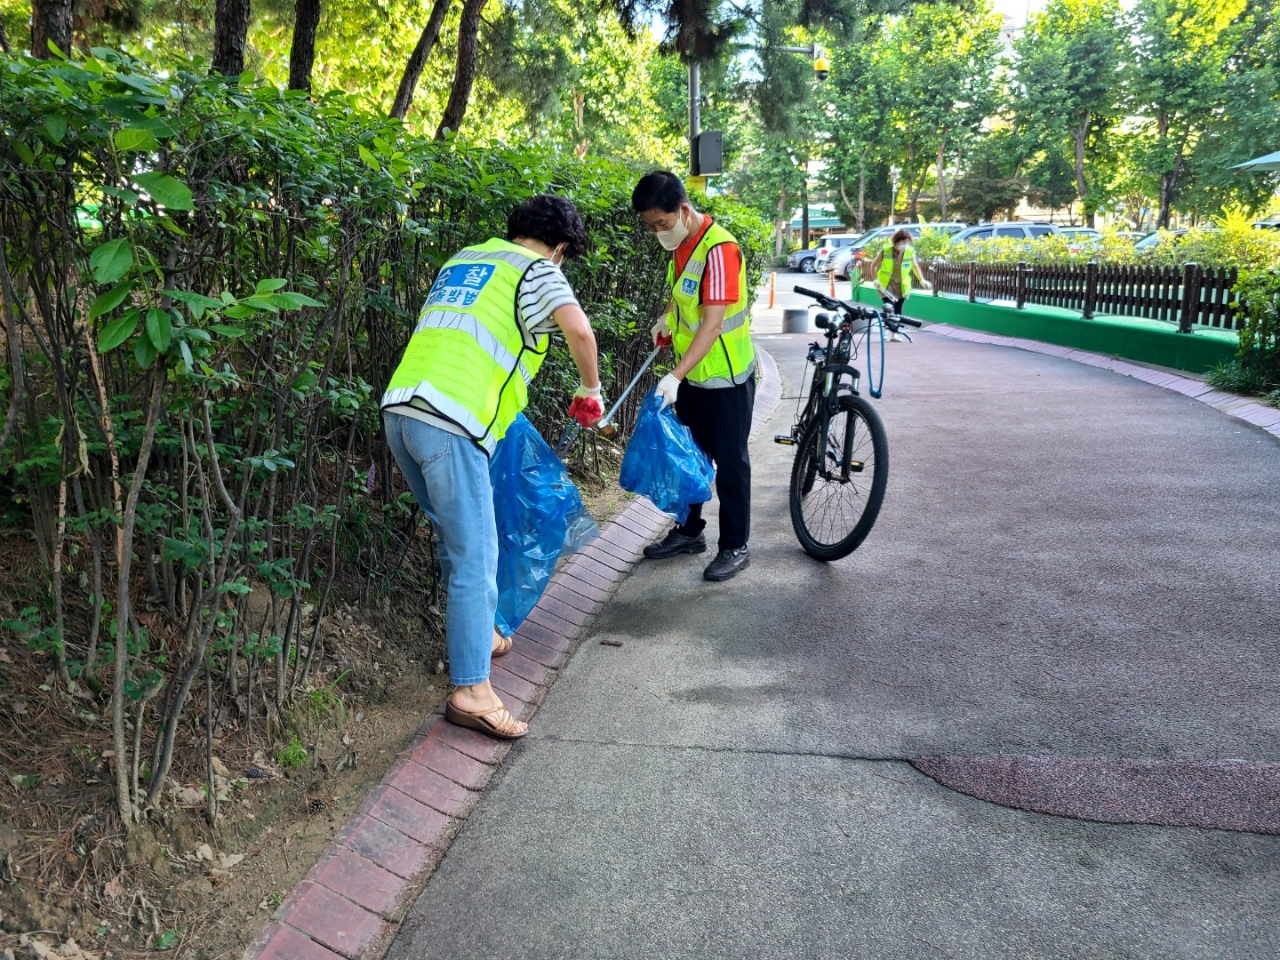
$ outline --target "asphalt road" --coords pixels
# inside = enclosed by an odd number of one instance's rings
[[[700,579],[709,555],[640,564],[593,627],[413,909],[388,958],[449,957],[1273,958],[1280,954],[1280,836],[1195,828],[1105,824],[1014,810],[947,789],[907,763],[918,757],[1028,757],[1063,771],[1087,814],[1092,783],[1076,761],[1239,761],[1262,765],[1280,760],[1280,657],[1280,441],[1180,395],[1058,358],[924,335],[891,346],[882,412],[891,442],[890,487],[878,525],[854,556],[823,566],[800,552],[787,515],[786,484],[791,452],[768,441],[788,426],[795,403],[785,399],[754,445],[752,568],[718,586]],[[761,337],[780,364],[786,397],[796,396],[806,337]]]

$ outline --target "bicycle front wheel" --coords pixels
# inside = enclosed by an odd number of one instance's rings
[[[889,466],[887,437],[882,421],[871,405],[860,397],[842,396],[824,431],[820,416],[815,416],[804,429],[797,448],[790,484],[790,509],[793,526],[804,551],[818,560],[831,561],[845,557],[863,542],[877,519],[884,497]]]

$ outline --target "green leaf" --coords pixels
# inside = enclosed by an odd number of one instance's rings
[[[135,175],[132,179],[158,203],[170,210],[194,210],[192,193],[188,187],[174,177],[157,172],[150,172]]]
[[[60,144],[66,135],[68,124],[67,119],[64,115],[58,114],[52,114],[45,117],[44,121],[44,125],[50,139],[55,143]]]
[[[127,312],[117,319],[106,325],[99,335],[99,350],[103,353],[108,352],[121,344],[131,336],[138,325],[140,314],[139,310],[135,309]]]
[[[189,345],[184,340],[179,342],[179,346],[185,366],[188,372],[192,371],[193,365],[193,357]]]
[[[246,333],[245,329],[237,326],[222,324],[214,324],[209,328],[224,337],[233,338],[244,336]]]
[[[151,131],[133,128],[125,128],[117,131],[113,139],[116,149],[125,152],[146,152],[158,149],[159,145],[155,136]]]
[[[255,290],[255,294],[269,293],[282,288],[287,284],[287,280],[278,278],[271,279],[262,279],[257,282]]]
[[[376,171],[381,171],[381,165],[374,155],[361,144],[358,148],[361,159],[371,168]]]
[[[114,309],[124,301],[129,294],[133,286],[132,281],[124,281],[97,297],[90,308],[89,320],[92,321]]]
[[[140,368],[144,369],[149,368],[156,358],[157,353],[150,339],[146,338],[137,338],[135,341],[134,352],[135,359]]]
[[[147,310],[146,321],[146,330],[150,340],[159,355],[168,352],[172,336],[172,323],[168,311],[156,309]]]
[[[12,143],[14,151],[25,164],[34,165],[36,158],[30,147],[21,140],[14,140]]]
[[[112,283],[124,276],[133,264],[133,253],[126,239],[116,239],[103,244],[96,248],[90,258],[90,265],[93,269],[95,280],[101,284]]]
[[[172,300],[188,304],[193,318],[200,319],[207,310],[220,310],[224,306],[223,302],[191,291],[169,290],[165,294]]]
[[[281,309],[289,310],[298,309],[304,306],[317,307],[323,307],[324,304],[303,294],[292,292],[276,293],[271,296],[271,302]]]
[[[169,930],[159,935],[155,939],[155,948],[159,950],[167,950],[174,946],[178,939],[178,933],[174,930]]]

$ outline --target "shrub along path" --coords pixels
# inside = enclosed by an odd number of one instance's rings
[[[883,412],[894,460],[884,512],[870,538],[851,558],[824,567],[800,553],[785,511],[790,451],[766,440],[791,414],[786,402],[755,444],[753,567],[728,585],[703,582],[705,556],[639,565],[602,613],[541,707],[530,736],[512,750],[414,907],[388,956],[654,957],[695,956],[1055,957],[1078,956],[1255,957],[1280,952],[1274,893],[1280,883],[1280,844],[1273,806],[1280,737],[1274,706],[1280,668],[1274,655],[1280,608],[1273,572],[1280,567],[1280,445],[1273,436],[1177,393],[1067,359],[923,334],[912,344],[891,344]],[[806,337],[769,337],[789,397],[798,383]],[[919,766],[999,805],[948,789],[910,764]],[[1091,819],[1196,823],[1203,828],[1104,823]]]

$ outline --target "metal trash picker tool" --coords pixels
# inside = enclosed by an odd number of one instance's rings
[[[595,425],[594,429],[599,430],[607,426],[626,398],[658,356],[661,346],[654,348],[647,357],[641,367],[609,410]],[[556,455],[563,461],[584,429],[576,421],[572,421],[567,427],[555,449]]]

